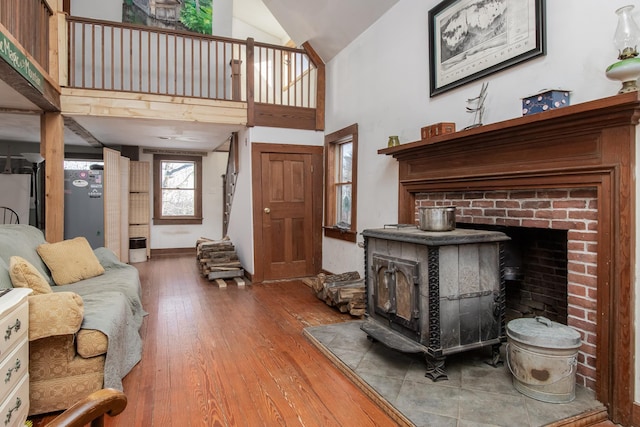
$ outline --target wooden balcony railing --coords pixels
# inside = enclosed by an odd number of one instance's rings
[[[311,59],[305,50],[245,41],[172,30],[72,17],[68,17],[69,87],[132,92],[247,102],[249,111],[248,124],[266,125],[251,108],[259,104],[260,117],[275,116],[270,107],[277,107],[276,116],[293,116],[282,111],[283,107],[302,111],[307,123],[302,126],[292,126],[281,121],[272,125],[291,127],[311,127],[311,115],[307,112],[316,108],[319,91],[325,90],[318,87],[318,64]]]
[[[260,103],[311,108],[316,108],[316,93],[317,69],[311,61],[304,50],[283,47],[259,43],[254,44],[254,67],[256,71],[254,84],[255,94],[255,102]]]
[[[0,22],[15,38],[22,46],[39,64],[45,71],[49,72],[49,19],[53,13],[52,11],[44,0],[0,0]]]
[[[230,64],[244,64],[247,51],[243,43],[235,40],[157,28],[69,17],[68,22],[69,56],[69,87],[205,98],[227,100],[243,100],[234,98]],[[235,98],[240,93],[236,88]]]

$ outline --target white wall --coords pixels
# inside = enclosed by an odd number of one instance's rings
[[[324,134],[320,132],[262,127],[253,127],[239,134],[239,171],[228,230],[228,234],[236,249],[239,258],[245,270],[253,274],[254,268],[252,202],[251,142],[264,143],[308,145],[324,145]]]
[[[153,225],[153,220],[150,229],[150,249],[181,248],[194,248],[198,238],[203,237],[214,239],[222,239],[222,224],[223,184],[222,175],[226,173],[227,153],[209,153],[203,160],[202,168],[203,172],[203,192],[202,197],[203,221],[202,225]],[[153,155],[140,153],[140,161],[149,161],[153,166]],[[153,200],[150,207],[153,217]],[[153,185],[153,177],[150,184]]]
[[[212,5],[212,31],[214,35],[228,37],[232,37],[232,31],[233,25],[232,21],[233,9],[233,0],[213,0]]]
[[[281,45],[286,42],[281,40],[277,37],[272,35],[257,28],[246,22],[236,18],[232,18],[233,26],[232,37],[241,40],[245,40],[250,37],[259,42],[264,43]]]
[[[71,15],[73,16],[104,20],[116,22],[122,22],[122,0],[112,0],[108,1],[102,0],[74,0],[71,4]]]
[[[401,143],[419,140],[420,127],[437,122],[453,121],[460,130],[473,122],[473,116],[465,112],[466,100],[478,95],[482,82],[489,82],[484,124],[492,123],[521,116],[521,97],[535,93],[544,88],[561,88],[571,90],[571,103],[576,104],[617,94],[620,84],[607,79],[603,70],[616,60],[617,52],[613,47],[612,40],[617,22],[615,9],[631,2],[627,0],[577,0],[547,1],[547,55],[523,63],[433,98],[429,97],[428,34],[428,12],[441,0],[402,0],[327,65],[326,132],[331,132],[354,123],[359,123],[358,231],[397,222],[397,161],[391,157],[377,154],[378,149],[386,146],[388,135],[399,135]],[[355,244],[325,238],[323,246],[323,266],[326,270],[337,273],[355,269],[363,272],[363,250]],[[640,400],[640,381],[636,381],[636,401]],[[633,16],[640,22],[640,11],[637,7]],[[636,372],[640,372],[640,362],[636,361]]]
[[[521,116],[521,98],[545,88],[561,88],[571,90],[573,104],[613,95],[618,91],[619,83],[608,80],[604,74],[605,68],[616,60],[617,53],[611,42],[617,21],[614,11],[629,0],[603,2],[596,0],[581,0],[547,1],[547,55],[512,67],[433,98],[429,97],[428,34],[428,12],[439,0],[401,0],[398,4],[327,64],[326,132],[332,132],[354,123],[359,123],[358,231],[397,222],[397,162],[391,157],[377,154],[377,150],[386,146],[388,135],[399,135],[401,143],[420,140],[420,127],[437,122],[455,122],[459,130],[473,123],[473,116],[465,112],[466,100],[478,95],[482,82],[489,82],[484,124]],[[362,271],[362,249],[354,244],[326,238],[323,246],[324,268],[335,273],[355,269]]]

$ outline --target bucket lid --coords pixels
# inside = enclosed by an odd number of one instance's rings
[[[523,343],[540,347],[554,348],[558,349],[567,348],[578,348],[581,344],[581,338],[579,332],[570,327],[550,320],[542,316],[538,316],[534,318],[525,318],[515,319],[509,322],[506,327],[507,336]]]

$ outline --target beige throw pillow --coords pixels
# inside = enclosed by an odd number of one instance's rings
[[[64,285],[73,283],[103,274],[105,270],[99,262],[86,238],[82,237],[76,237],[76,238],[55,243],[46,243],[38,246],[37,251],[44,262],[51,272],[54,282],[58,285]]]
[[[30,263],[25,259],[19,256],[10,256],[9,273],[13,286],[17,288],[29,288],[33,290],[33,295],[52,293],[52,290],[46,278]]]

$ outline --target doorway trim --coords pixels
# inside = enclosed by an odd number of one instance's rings
[[[254,265],[253,283],[261,283],[264,279],[264,268],[263,259],[259,255],[263,250],[264,242],[262,230],[262,211],[263,207],[261,190],[262,186],[262,165],[261,160],[262,154],[267,153],[302,154],[311,155],[312,161],[312,230],[313,261],[318,273],[322,267],[322,228],[323,206],[323,159],[324,147],[292,144],[253,143],[251,155],[252,161],[252,216],[254,248],[253,247]]]

